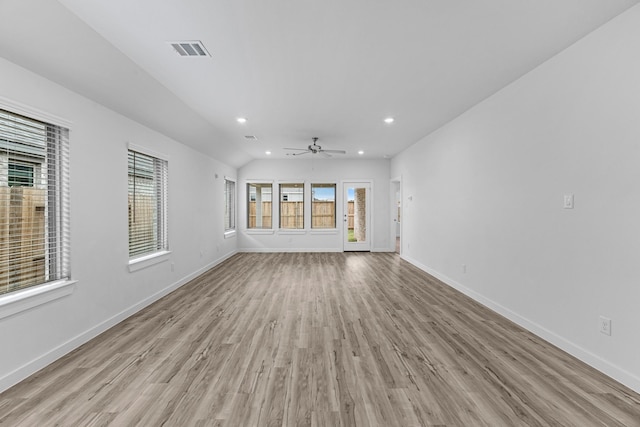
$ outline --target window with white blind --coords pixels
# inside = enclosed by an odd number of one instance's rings
[[[129,238],[129,258],[134,258],[150,254],[168,249],[167,234],[167,187],[168,161],[153,156],[129,149],[128,154],[128,216]]]
[[[41,284],[70,278],[69,245],[69,132],[67,128],[40,121],[4,110],[0,110],[0,295]]]
[[[234,232],[236,228],[236,185],[235,181],[225,177],[225,212],[224,221],[225,233],[228,234]]]

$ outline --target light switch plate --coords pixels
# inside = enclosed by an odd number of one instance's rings
[[[564,206],[563,204],[564,209],[573,209],[574,207],[574,194],[565,194],[564,197]]]

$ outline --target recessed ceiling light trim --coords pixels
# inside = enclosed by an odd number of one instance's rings
[[[388,117],[384,119],[384,122],[387,124],[392,124],[394,122],[394,118],[392,117]]]
[[[201,41],[197,40],[191,40],[187,41],[172,41],[168,43],[180,57],[209,57],[211,56],[207,50],[204,46]]]

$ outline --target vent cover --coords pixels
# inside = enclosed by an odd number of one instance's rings
[[[167,42],[171,45],[175,52],[184,57],[204,57],[211,56],[208,52],[204,46],[201,41],[185,41]]]
[[[251,140],[256,141],[259,139],[256,136],[252,135],[246,135],[245,138],[247,140]]]

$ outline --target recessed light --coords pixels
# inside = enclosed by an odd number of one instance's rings
[[[271,151],[266,151],[265,154],[267,155],[271,155],[272,154]]]
[[[394,122],[394,118],[392,117],[388,117],[384,119],[384,121],[386,124],[390,124]]]
[[[243,124],[247,122],[247,119],[243,117],[239,117],[235,120],[239,123]]]
[[[359,155],[363,155],[364,153],[365,152],[361,150],[359,151],[358,152]]]

